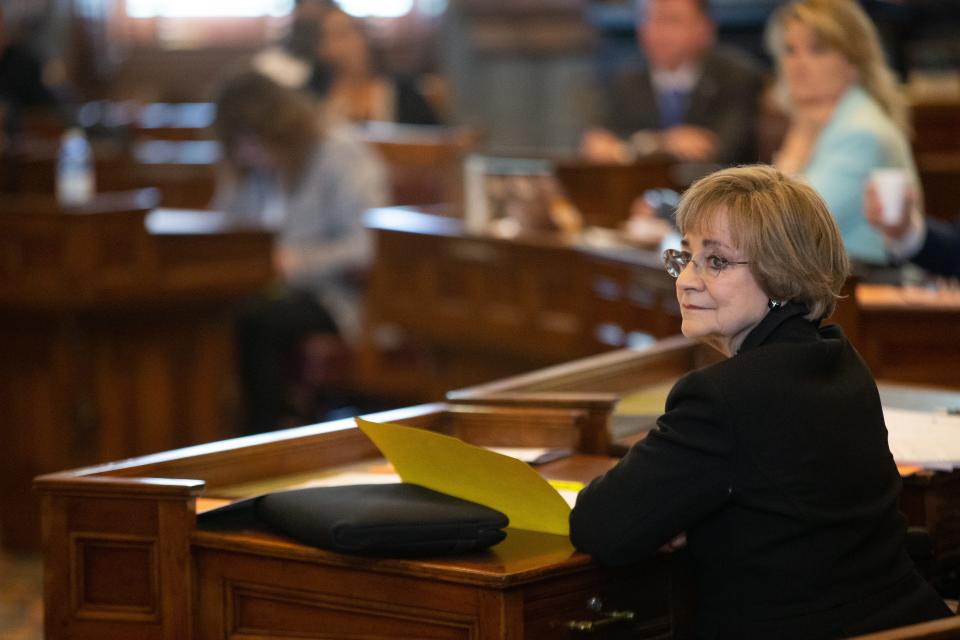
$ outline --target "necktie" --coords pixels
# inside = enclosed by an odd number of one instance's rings
[[[658,106],[660,118],[660,128],[664,129],[683,124],[686,109],[687,91],[676,89],[669,89],[658,93]]]

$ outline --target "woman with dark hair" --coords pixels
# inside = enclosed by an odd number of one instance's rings
[[[430,125],[441,124],[437,114],[411,79],[386,75],[381,69],[362,24],[339,8],[332,8],[324,12],[320,24],[316,56],[317,64],[309,86],[328,101],[333,112],[352,121],[383,121],[407,124]]]
[[[218,96],[215,128],[224,150],[224,161],[212,207],[226,212],[236,221],[276,229],[275,263],[283,282],[276,291],[250,302],[242,315],[239,330],[241,368],[250,432],[276,429],[285,410],[283,360],[303,336],[326,331],[350,341],[359,334],[361,295],[359,272],[369,263],[370,246],[362,220],[363,211],[386,202],[387,177],[381,160],[345,125],[327,125],[315,100],[303,92],[283,87],[257,72],[247,71],[226,81]]]

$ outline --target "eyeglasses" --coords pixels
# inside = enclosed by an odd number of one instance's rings
[[[728,266],[735,265],[749,264],[749,261],[731,261],[721,256],[714,254],[707,255],[701,262],[695,261],[691,252],[668,249],[663,254],[664,265],[668,274],[675,278],[679,277],[689,263],[693,263],[695,269],[702,277],[706,273],[715,278],[719,276]]]

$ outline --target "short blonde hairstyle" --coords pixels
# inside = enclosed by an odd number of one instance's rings
[[[749,267],[763,291],[772,299],[801,301],[808,309],[807,320],[818,320],[828,317],[833,311],[849,272],[849,262],[837,224],[822,198],[807,184],[766,165],[754,165],[721,170],[698,181],[683,194],[677,213],[677,224],[682,234],[694,233],[709,235],[718,215],[725,214],[733,242],[749,262]]]
[[[777,9],[768,22],[766,33],[767,49],[778,62],[782,56],[784,33],[787,24],[794,20],[809,27],[824,45],[838,52],[857,70],[860,84],[902,132],[909,134],[911,129],[908,103],[895,75],[887,65],[876,28],[862,8],[853,0],[796,0]]]

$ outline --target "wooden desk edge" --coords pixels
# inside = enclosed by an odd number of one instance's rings
[[[686,349],[692,354],[701,348],[698,343],[682,336],[675,336],[657,341],[653,346],[642,350],[621,349],[546,368],[529,373],[482,385],[451,391],[447,395],[447,400],[463,402],[476,397],[484,397],[505,392],[518,393],[548,383],[553,387],[562,387],[564,380],[569,378],[580,379],[585,370],[600,370],[606,373],[620,368],[634,369],[640,366],[646,366],[653,360],[664,357],[675,357],[679,351]],[[564,395],[576,395],[564,391]]]
[[[345,568],[359,569],[371,573],[422,577],[449,583],[498,589],[505,589],[535,582],[547,574],[551,576],[572,575],[590,570],[594,566],[591,557],[571,548],[569,557],[559,563],[554,562],[545,570],[542,565],[507,573],[475,568],[456,563],[470,557],[470,553],[451,556],[449,560],[440,557],[410,559],[353,555],[334,552],[298,543],[287,539],[254,532],[223,532],[198,529],[191,533],[192,546],[213,550],[233,552],[313,563]]]
[[[126,478],[98,476],[78,476],[70,472],[60,472],[38,476],[34,481],[34,489],[40,493],[55,493],[59,495],[87,496],[94,497],[122,494],[147,499],[184,499],[200,495],[205,487],[205,481],[192,479],[140,477]]]

